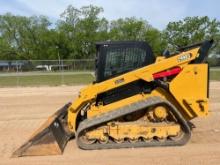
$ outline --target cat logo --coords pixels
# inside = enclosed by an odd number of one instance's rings
[[[179,56],[177,59],[178,62],[181,62],[187,60],[191,58],[191,54],[186,54]]]

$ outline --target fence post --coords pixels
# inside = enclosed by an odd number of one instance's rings
[[[64,74],[63,76],[64,72],[63,63],[63,58],[61,61],[62,72],[61,70],[61,85],[65,84],[64,83]]]

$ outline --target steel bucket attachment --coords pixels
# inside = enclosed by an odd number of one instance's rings
[[[31,156],[55,155],[62,154],[66,144],[71,137],[71,134],[67,132],[66,127],[67,127],[66,120],[67,110],[70,105],[70,103],[66,104],[63,108],[59,109],[56,113],[49,117],[47,121],[32,135],[26,143],[25,143],[12,154],[12,157]]]

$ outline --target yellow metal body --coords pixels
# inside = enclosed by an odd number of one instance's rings
[[[207,96],[208,86],[207,81],[208,77],[207,76],[208,68],[207,64],[190,64],[198,55],[199,48],[195,48],[190,50],[168,58],[158,58],[155,63],[130,72],[124,74],[114,78],[104,81],[100,83],[92,84],[85,88],[81,90],[77,99],[73,101],[71,105],[68,110],[68,127],[71,132],[75,133],[77,128],[77,118],[80,113],[82,107],[88,104],[87,118],[91,118],[95,116],[115,109],[152,96],[159,96],[168,100],[175,105],[187,121],[196,117],[205,116],[208,114],[208,100]],[[170,93],[168,93],[161,88],[158,87],[149,94],[138,94],[115,102],[107,105],[95,105],[95,101],[98,94],[99,94],[118,87],[132,82],[140,79],[149,82],[154,81],[153,74],[168,70],[173,68],[178,67],[182,69],[180,73],[174,78],[170,81],[168,81],[170,88]],[[156,113],[161,116],[165,115],[164,110],[158,110]],[[179,128],[175,127],[174,132]]]

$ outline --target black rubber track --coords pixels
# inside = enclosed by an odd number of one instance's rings
[[[156,96],[154,96],[138,102],[130,104],[126,106],[116,109],[112,111],[96,117],[82,121],[79,125],[76,135],[76,141],[79,148],[87,150],[107,149],[122,148],[127,148],[146,147],[167,146],[179,146],[183,145],[187,143],[191,136],[191,131],[189,126],[187,122],[182,116],[175,106],[168,101],[160,97]],[[181,128],[184,134],[180,140],[176,141],[169,139],[163,142],[155,140],[149,142],[145,142],[139,141],[135,143],[131,143],[126,141],[122,143],[119,144],[112,141],[106,144],[95,143],[93,144],[86,144],[81,141],[80,138],[86,130],[90,130],[94,129],[98,126],[105,123],[123,116],[132,113],[140,111],[148,107],[157,105],[160,104],[164,104],[168,106],[171,112],[176,118],[178,122],[181,126]]]

